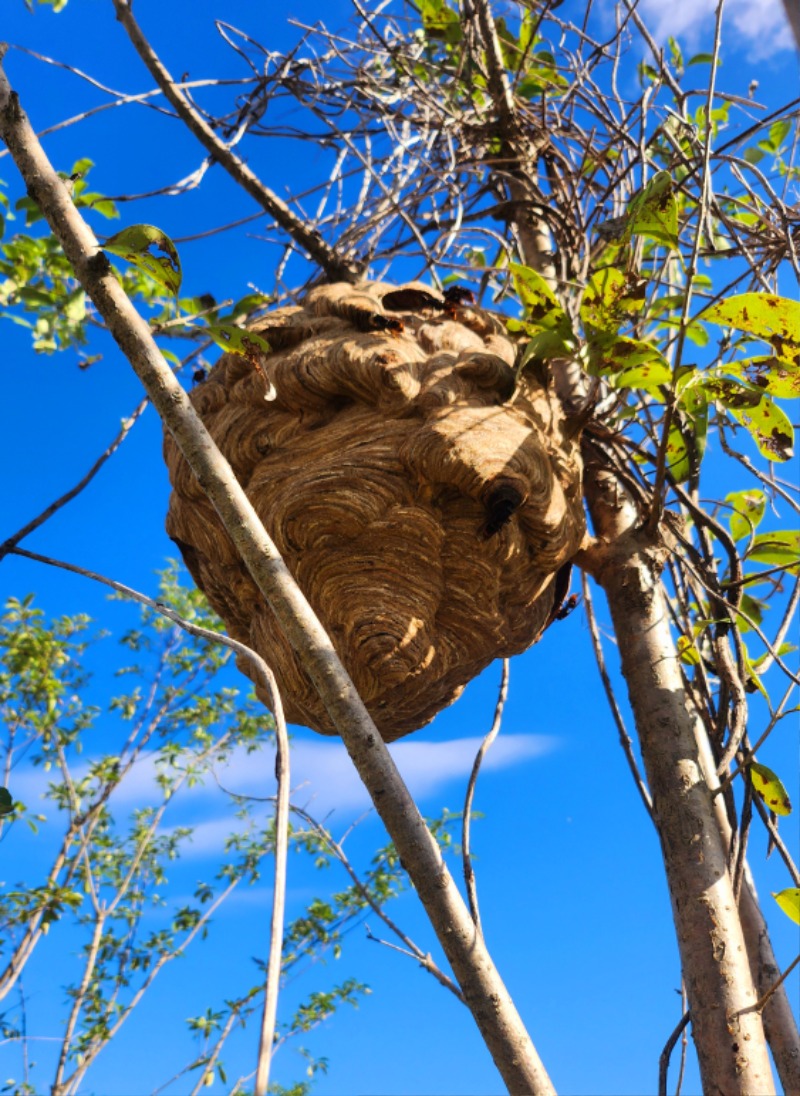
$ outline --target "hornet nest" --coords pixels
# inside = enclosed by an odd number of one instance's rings
[[[471,293],[454,287],[441,298],[426,286],[328,285],[311,290],[302,306],[279,308],[252,326],[271,346],[255,366],[240,354],[226,353],[190,397],[331,638],[385,741],[416,731],[457,698],[467,683],[494,659],[517,654],[535,642],[558,611],[569,583],[569,563],[585,536],[578,430],[567,421],[554,391],[529,375],[515,392],[515,346],[499,316],[471,307]],[[165,453],[173,489],[166,526],[194,578],[233,636],[258,651],[276,673],[288,719],[329,735],[336,732],[314,688],[171,437],[166,436]]]

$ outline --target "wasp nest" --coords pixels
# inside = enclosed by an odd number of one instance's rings
[[[470,294],[456,288],[439,298],[428,287],[331,285],[311,290],[303,306],[281,308],[253,326],[272,348],[255,366],[242,355],[226,354],[193,392],[191,399],[327,631],[383,736],[388,741],[418,729],[459,696],[466,683],[494,659],[522,652],[538,638],[562,601],[569,563],[584,535],[578,444],[553,393],[533,379],[514,392],[515,347],[498,317],[469,306]],[[234,637],[259,651],[277,676],[288,719],[329,735],[335,732],[326,710],[174,442],[167,436],[165,453],[173,487],[167,526],[193,576]]]

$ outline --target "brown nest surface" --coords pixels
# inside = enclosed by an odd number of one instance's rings
[[[192,401],[326,629],[385,740],[390,741],[419,728],[456,699],[467,682],[495,658],[517,654],[537,640],[564,598],[569,563],[585,534],[578,441],[552,390],[530,378],[514,391],[515,345],[498,316],[465,305],[467,295],[456,290],[442,298],[428,287],[331,285],[311,290],[302,306],[281,308],[253,326],[272,348],[255,363],[239,354],[227,353],[192,393]],[[259,651],[277,677],[288,719],[329,735],[336,732],[309,679],[172,439],[167,436],[164,449],[173,488],[166,525],[193,576],[234,637]]]

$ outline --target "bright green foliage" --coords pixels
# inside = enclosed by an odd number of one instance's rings
[[[452,45],[459,43],[462,36],[460,19],[456,11],[451,8],[444,0],[414,0],[421,17],[422,26],[428,38],[435,40],[442,40]]]
[[[34,235],[18,233],[0,245],[0,316],[29,329],[32,333],[34,349],[47,353],[70,347],[79,348],[86,344],[87,305],[84,292],[75,279],[72,269],[52,235]],[[74,164],[68,183],[76,206],[99,213],[106,218],[118,216],[114,203],[95,192],[87,191],[86,176],[94,165],[90,159],[82,158]],[[15,204],[15,211],[25,211],[26,228],[44,220],[36,202],[24,195]],[[7,210],[8,202],[4,195],[0,195],[0,202]]]
[[[788,815],[791,811],[791,803],[787,792],[779,777],[769,768],[753,761],[749,768],[751,781],[755,790],[762,799],[770,811],[778,815]]]
[[[213,931],[213,916],[237,888],[258,881],[276,844],[270,803],[234,796],[238,811],[213,878],[198,883],[190,900],[169,903],[171,866],[180,860],[192,838],[193,827],[174,823],[172,811],[178,794],[206,782],[236,751],[256,754],[272,742],[272,719],[254,699],[221,677],[232,660],[229,648],[192,637],[153,609],[141,610],[141,625],[120,637],[125,662],[117,672],[120,687],[101,708],[84,700],[91,683],[85,667],[95,645],[109,638],[91,632],[91,621],[81,614],[48,622],[31,598],[10,600],[0,621],[0,726],[4,728],[3,749],[13,785],[17,759],[27,759],[51,775],[43,814],[3,789],[0,800],[5,843],[13,842],[21,821],[60,849],[49,872],[9,884],[0,895],[0,994],[14,987],[19,957],[46,949],[63,928],[84,938],[75,977],[65,990],[75,1021],[65,1046],[66,1078],[78,1084],[165,967]],[[316,898],[285,930],[283,971],[328,955],[339,959],[347,932],[369,911],[374,914],[406,887],[406,877],[392,845],[380,850],[360,880]],[[220,1053],[232,1029],[260,1014],[264,964],[256,963],[242,996],[209,1007],[186,1023],[204,1045],[184,1072],[224,1078],[225,1068]],[[278,1046],[307,1034],[345,1005],[355,1005],[370,989],[349,977],[329,989],[315,989],[279,1027]],[[198,591],[182,586],[174,564],[162,573],[159,600],[193,623],[217,632],[222,626]],[[290,847],[319,870],[338,861],[335,843],[324,827],[303,813],[303,824],[290,832]],[[119,789],[143,767],[152,772],[152,783],[130,815],[118,809]],[[458,818],[448,812],[431,826],[444,849],[451,844],[450,828]],[[309,1059],[309,1077],[325,1063]]]

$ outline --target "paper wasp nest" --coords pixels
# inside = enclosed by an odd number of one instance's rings
[[[428,288],[371,283],[360,287],[333,285],[311,290],[303,306],[277,309],[252,328],[271,344],[258,369],[242,355],[226,354],[192,393],[192,400],[327,631],[386,741],[417,730],[458,697],[465,684],[496,658],[520,653],[537,639],[563,599],[567,566],[585,535],[578,439],[570,434],[556,396],[532,379],[514,393],[514,347],[499,317],[464,305],[469,295],[456,289],[441,298]],[[165,439],[165,453],[173,489],[166,526],[193,576],[234,637],[256,649],[276,673],[288,719],[329,735],[335,732],[323,705],[171,437]],[[277,395],[266,401],[267,377]]]

